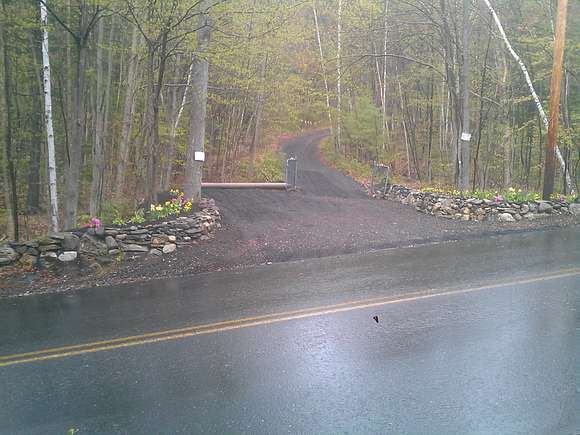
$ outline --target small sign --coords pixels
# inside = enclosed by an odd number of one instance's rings
[[[194,160],[197,161],[201,161],[201,162],[205,161],[205,153],[203,152],[195,152],[194,155]]]
[[[465,133],[465,132],[461,134],[461,140],[464,141],[470,141],[471,139],[471,134],[467,133]]]

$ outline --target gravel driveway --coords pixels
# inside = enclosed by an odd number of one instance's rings
[[[224,226],[212,240],[178,250],[175,254],[147,260],[140,259],[106,267],[91,274],[72,270],[50,274],[33,275],[19,279],[0,289],[0,296],[25,292],[54,291],[166,277],[191,275],[201,272],[229,269],[257,264],[303,259],[371,250],[486,236],[512,231],[547,230],[569,225],[578,225],[578,221],[568,217],[553,218],[546,221],[522,222],[505,224],[453,221],[420,214],[412,208],[396,202],[370,199],[358,183],[321,163],[318,150],[319,141],[327,134],[323,131],[313,131],[288,141],[282,148],[286,153],[298,159],[298,191],[292,192],[264,190],[234,190],[206,189],[204,196],[213,197],[222,210]]]

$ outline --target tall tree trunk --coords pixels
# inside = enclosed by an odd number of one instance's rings
[[[511,125],[511,121],[513,116],[510,112],[510,108],[508,92],[508,86],[507,82],[509,70],[507,60],[505,56],[502,56],[503,70],[501,86],[502,92],[502,105],[504,106],[505,114],[503,118],[505,124],[503,136],[503,154],[504,158],[503,165],[504,163],[503,185],[506,189],[512,186],[512,148]]]
[[[158,187],[157,176],[158,151],[160,139],[159,134],[159,112],[167,58],[168,29],[162,30],[160,43],[158,46],[152,41],[148,41],[148,66],[147,75],[148,91],[144,145],[144,171],[141,171],[145,197],[146,202],[150,203],[155,200],[157,185]],[[156,75],[156,53],[158,53],[159,62]]]
[[[331,131],[331,135],[333,135],[333,125],[331,109],[330,102],[330,94],[327,75],[326,67],[324,58],[322,45],[319,24],[317,11],[315,1],[312,6],[315,23],[316,34],[319,54],[320,58],[321,68],[325,89],[326,102],[327,112],[328,117]]]
[[[480,150],[484,119],[483,120],[485,86],[487,74],[488,61],[491,42],[491,32],[490,30],[487,42],[481,76],[480,94],[479,103],[480,101],[479,110],[479,114],[477,128],[477,139],[475,155],[473,161],[473,179],[472,190],[475,190],[477,181]],[[491,21],[489,24],[491,28]]]
[[[429,96],[430,94],[429,102],[428,125],[428,145],[427,168],[427,183],[430,184],[432,183],[432,154],[433,132],[434,104],[434,79],[433,75],[431,75]]]
[[[470,142],[471,138],[470,129],[470,109],[469,105],[470,87],[470,39],[471,27],[470,22],[471,0],[463,0],[463,36],[462,40],[463,58],[461,74],[462,98],[462,131],[460,140],[461,144],[459,164],[459,190],[464,191],[469,190],[470,162]]]
[[[90,201],[90,215],[97,216],[100,212],[103,196],[105,168],[106,136],[108,129],[108,115],[110,104],[110,95],[112,76],[112,45],[115,29],[114,15],[110,21],[108,44],[107,69],[106,77],[103,80],[104,72],[103,50],[102,47],[105,30],[104,25],[104,20],[100,20],[98,26],[97,50],[96,51],[97,89],[95,113],[96,118],[94,136],[91,192]]]
[[[387,114],[387,72],[388,74],[387,65],[388,37],[388,16],[389,0],[384,0],[383,21],[383,32],[384,36],[383,43],[383,74],[382,87],[381,91],[382,93],[381,97],[382,109],[382,125],[383,137],[388,141],[389,130]]]
[[[135,103],[135,94],[137,87],[137,74],[139,35],[137,27],[133,25],[130,54],[127,71],[123,112],[121,139],[119,144],[116,173],[115,177],[114,196],[118,199],[122,196],[125,190],[127,177],[126,168],[129,158],[129,147],[132,135],[133,119],[133,114]]]
[[[12,86],[10,62],[8,51],[7,33],[5,27],[4,20],[0,18],[0,48],[2,52],[3,74],[4,72],[1,110],[3,114],[4,144],[3,150],[4,170],[4,192],[8,218],[7,233],[8,237],[13,240],[19,240],[18,207],[16,184],[16,171],[14,163],[12,132],[13,134],[12,117]],[[5,0],[3,0],[2,5],[4,16],[6,17],[7,13]]]
[[[406,120],[406,113],[402,90],[398,69],[398,67],[394,67],[396,68],[396,73],[398,89],[399,93],[401,114],[401,123],[402,121],[404,135],[407,167],[407,175],[410,179],[411,175],[411,172],[409,136],[408,131]]]
[[[40,10],[42,33],[43,82],[44,96],[45,119],[47,139],[48,172],[49,184],[49,199],[50,205],[49,209],[50,223],[51,230],[55,232],[59,231],[59,222],[57,188],[57,178],[53,124],[52,109],[51,84],[51,72],[49,54],[48,29],[48,16],[46,2],[40,1]]]
[[[71,139],[65,166],[64,220],[64,229],[70,229],[76,226],[77,213],[79,197],[79,187],[82,158],[83,144],[85,137],[85,117],[83,100],[84,94],[86,73],[87,47],[86,35],[87,29],[87,7],[85,3],[81,1],[80,6],[80,36],[76,40],[76,74],[74,88],[74,103],[71,130]]]
[[[341,57],[342,55],[342,0],[338,0],[338,12],[337,35],[337,123],[336,146],[336,151],[341,151],[342,147],[342,140],[341,136],[342,130],[342,73],[341,69],[342,61]]]
[[[447,84],[448,95],[446,112],[445,137],[449,137],[450,132],[450,142],[452,142],[452,148],[450,152],[453,162],[453,178],[455,185],[459,185],[459,169],[458,165],[459,155],[459,147],[458,145],[461,113],[460,115],[459,93],[458,89],[459,83],[455,69],[456,62],[455,45],[452,40],[451,28],[448,21],[448,13],[446,5],[446,0],[439,0],[441,10],[442,32],[442,43],[444,52],[445,76],[445,80]]]
[[[251,178],[254,176],[254,169],[256,150],[257,145],[260,140],[261,132],[263,105],[265,89],[265,79],[268,56],[266,52],[262,58],[261,73],[261,83],[256,102],[256,116],[254,133],[250,148],[250,153],[248,169],[248,177]]]
[[[41,170],[42,152],[45,142],[44,138],[45,132],[43,109],[43,75],[44,71],[38,57],[38,48],[35,37],[38,36],[38,40],[42,40],[42,32],[30,32],[30,43],[33,63],[34,67],[32,75],[33,79],[30,82],[30,93],[33,97],[35,108],[32,115],[33,123],[32,130],[35,132],[30,136],[29,145],[28,178],[27,205],[27,210],[29,214],[36,214],[40,212],[42,208],[40,203],[41,199],[41,194],[40,190],[41,182]]]
[[[90,200],[90,212],[91,216],[98,216],[100,208],[104,170],[104,121],[103,117],[104,105],[104,99],[105,97],[103,87],[104,83],[103,76],[104,65],[103,58],[103,43],[105,30],[104,25],[104,20],[100,20],[97,27],[96,68],[96,86],[94,134],[92,158],[92,176]]]
[[[209,63],[205,58],[211,35],[211,24],[209,14],[210,0],[201,0],[199,4],[199,10],[197,38],[198,43],[196,56],[193,62],[193,69],[192,92],[189,141],[187,149],[185,173],[185,182],[184,191],[187,197],[197,202],[201,199],[201,187],[203,171],[205,131],[208,90]]]
[[[175,149],[177,132],[182,115],[188,99],[189,89],[191,85],[193,70],[193,65],[194,57],[193,54],[188,68],[188,72],[185,89],[184,89],[180,104],[177,110],[174,118],[171,122],[170,129],[170,133],[169,146],[166,167],[162,179],[161,190],[166,191],[169,189],[173,171],[173,162],[175,158]]]
[[[107,68],[107,73],[105,85],[105,91],[103,113],[103,129],[105,133],[104,138],[103,152],[107,155],[107,134],[109,138],[108,144],[111,144],[112,140],[112,136],[109,131],[109,117],[111,102],[112,101],[111,94],[113,70],[113,42],[116,32],[116,16],[112,14],[110,22],[110,29],[108,45]],[[100,196],[102,202],[105,180],[101,181],[101,191]],[[106,161],[104,158],[103,163],[102,172],[102,178],[104,178]]]

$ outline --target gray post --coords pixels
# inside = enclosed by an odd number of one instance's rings
[[[286,184],[288,189],[296,189],[297,185],[297,162],[296,158],[292,157],[287,160],[286,175]]]

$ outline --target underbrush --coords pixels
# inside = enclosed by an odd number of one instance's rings
[[[285,179],[285,165],[286,157],[283,152],[272,149],[265,149],[263,150],[259,150],[256,154],[254,164],[254,174],[251,178],[247,174],[248,172],[249,158],[245,157],[241,160],[237,172],[234,178],[239,181],[256,182],[283,182]]]
[[[333,142],[328,138],[327,138],[321,142],[320,149],[322,158],[325,163],[351,177],[359,182],[363,183],[368,182],[371,176],[371,166],[366,162],[359,161],[352,157],[347,156],[335,150]]]

